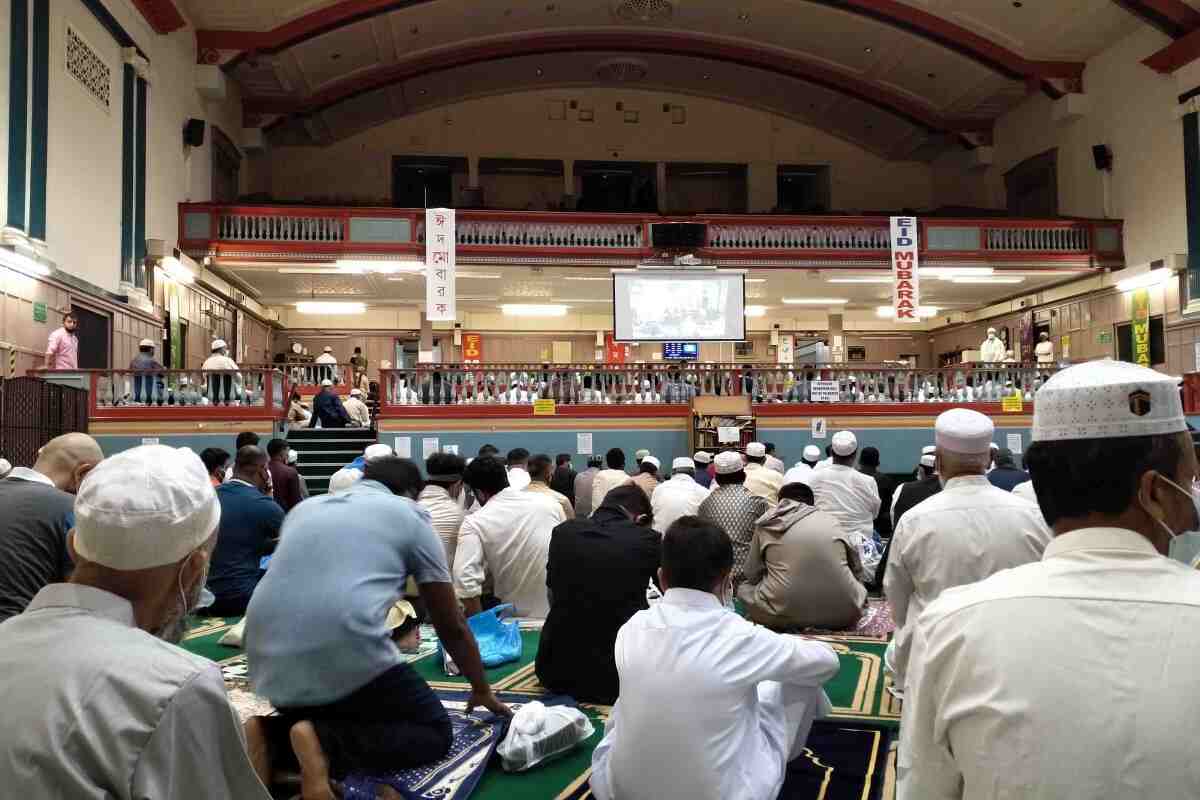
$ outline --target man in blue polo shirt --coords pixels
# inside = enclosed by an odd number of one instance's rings
[[[439,699],[393,645],[386,622],[389,609],[401,598],[408,577],[414,578],[442,644],[472,684],[467,710],[479,705],[500,714],[511,713],[495,697],[487,681],[476,644],[455,599],[443,546],[431,527],[428,513],[415,502],[422,483],[418,467],[408,460],[392,456],[367,460],[364,477],[343,492],[311,498],[290,513],[269,570],[256,590],[247,613],[246,646],[250,676],[256,692],[269,700],[280,714],[253,718],[246,725],[248,749],[260,776],[269,786],[277,755],[290,747],[301,767],[303,798],[334,798],[329,782],[353,770],[395,770],[433,762],[445,757],[453,741],[451,723]]]
[[[272,552],[278,539],[285,512],[270,496],[267,452],[254,445],[248,445],[238,450],[231,479],[219,486],[216,491],[221,508],[221,516],[216,547],[212,557],[207,587],[217,600],[204,613],[215,616],[235,616],[243,614],[262,573],[260,563],[263,556]]]

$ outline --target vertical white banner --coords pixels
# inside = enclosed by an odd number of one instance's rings
[[[455,228],[455,213],[454,209],[432,208],[426,210],[425,234],[426,240],[426,275],[427,295],[426,316],[429,321],[456,321],[456,288],[455,279],[456,265]]]
[[[779,337],[779,342],[777,346],[777,362],[780,364],[792,365],[794,362],[794,337],[790,334],[786,334]]]
[[[918,261],[918,223],[916,217],[891,217],[891,255],[893,275],[893,308],[895,321],[901,323],[916,323],[920,321],[919,312],[920,300],[919,296]]]

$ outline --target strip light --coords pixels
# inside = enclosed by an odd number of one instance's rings
[[[918,311],[918,317],[928,318],[937,316],[941,308],[933,306],[919,306]],[[895,309],[891,306],[880,306],[876,308],[876,315],[883,318],[891,318],[895,316]]]
[[[833,305],[846,304],[850,300],[843,298],[782,298],[782,303],[789,305]]]
[[[992,276],[996,271],[990,267],[918,267],[918,277],[927,277],[945,279]]]
[[[509,316],[540,317],[561,317],[566,316],[569,306],[557,304],[503,304],[500,306],[502,314]]]
[[[766,315],[768,308],[767,306],[759,305],[750,305],[745,307],[744,311],[745,317],[762,317]]]
[[[295,303],[296,311],[302,314],[340,314],[349,315],[366,313],[366,303],[355,302],[308,301]]]
[[[1017,276],[984,276],[982,277],[955,277],[949,279],[951,283],[958,284],[1018,284],[1024,282],[1025,278]]]
[[[893,280],[891,276],[856,276],[852,277],[840,277],[828,278],[826,282],[832,284],[891,284]]]
[[[1172,275],[1172,270],[1168,268],[1159,268],[1119,282],[1117,284],[1117,289],[1123,292],[1143,288],[1147,288],[1158,285],[1166,281]]]

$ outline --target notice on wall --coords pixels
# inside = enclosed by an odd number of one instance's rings
[[[394,442],[394,451],[397,456],[411,459],[412,455],[411,441],[411,437],[403,437],[397,436]]]
[[[587,433],[577,433],[577,455],[592,455],[593,451],[593,434],[589,432]]]
[[[916,217],[891,217],[892,305],[895,321],[899,323],[916,323],[920,321],[919,308],[918,249],[918,225]]]
[[[813,418],[811,421],[811,435],[813,439],[825,439],[827,436],[827,420],[824,418]]]
[[[450,444],[443,446],[442,451],[449,454],[458,455],[459,453],[459,446],[456,444]]]
[[[1007,413],[1019,413],[1023,412],[1023,403],[1022,396],[1018,392],[1001,399],[1002,412]]]
[[[44,323],[47,321],[47,305],[43,302],[33,302],[33,321]]]
[[[839,385],[836,380],[818,380],[810,382],[810,402],[839,402],[841,398]]]
[[[794,363],[794,337],[790,334],[786,334],[779,337],[779,343],[777,349],[777,363],[790,365]]]
[[[718,434],[718,442],[722,444],[732,443],[735,444],[740,442],[740,427],[734,426],[719,426],[717,430]]]
[[[1021,433],[1011,433],[1007,435],[1007,448],[1014,454],[1021,454],[1023,451],[1023,438]]]
[[[1065,335],[1065,334],[1060,337],[1060,357],[1065,360],[1069,360],[1070,358],[1071,339],[1070,335]]]
[[[159,438],[154,438],[142,438],[140,443],[144,446],[151,445],[158,445],[160,442]]]
[[[426,211],[426,263],[425,276],[427,293],[426,318],[432,321],[456,321],[456,240],[455,213],[454,209],[432,208]]]
[[[556,401],[551,399],[539,399],[533,401],[533,416],[556,416]]]
[[[422,460],[428,459],[431,456],[439,452],[439,438],[422,438]]]

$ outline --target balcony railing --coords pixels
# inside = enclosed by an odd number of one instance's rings
[[[62,373],[72,375],[86,374],[89,391],[89,416],[93,418],[134,419],[211,419],[282,418],[286,410],[285,399],[290,388],[287,377],[279,370],[243,368],[235,371],[191,370],[79,370]],[[55,371],[35,370],[30,373],[53,379]]]
[[[676,218],[636,214],[545,213],[460,210],[457,214],[456,241],[461,256],[607,256],[634,260],[653,256],[651,224],[680,220],[707,225],[704,243],[695,253],[715,259],[752,257],[785,261],[799,257],[852,260],[870,264],[885,264],[890,244],[890,226],[888,217],[783,216],[769,215],[700,215]],[[309,254],[336,257],[341,255],[408,254],[418,260],[424,248],[424,209],[340,208],[180,204],[180,246],[194,255]],[[1094,220],[957,219],[930,217],[919,218],[920,244],[924,260],[961,262],[965,258],[998,263],[1015,260],[1027,264],[1041,257],[1048,263],[1070,262],[1079,266],[1100,266],[1121,260],[1121,221]]]
[[[834,403],[879,406],[882,414],[890,404],[998,403],[1014,396],[1027,403],[1053,370],[1024,364],[978,365],[947,369],[922,369],[873,364],[791,367],[734,364],[656,365],[583,364],[568,365],[494,364],[486,365],[421,365],[413,368],[381,371],[382,413],[417,406],[531,406],[535,400],[548,399],[564,405],[688,405],[697,395],[748,395],[758,404],[793,404]]]
[[[249,369],[270,371],[275,370],[283,372],[287,377],[289,389],[295,389],[305,395],[314,394],[322,388],[322,382],[327,379],[331,381],[335,392],[342,394],[348,394],[353,385],[355,370],[354,366],[348,363],[327,364],[312,362],[307,363],[249,364],[241,366]]]

